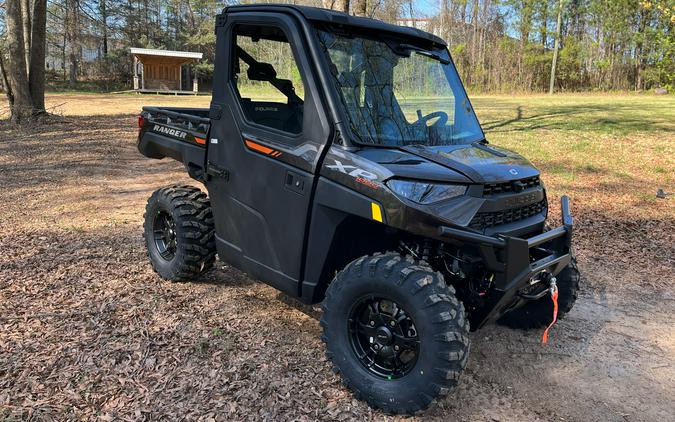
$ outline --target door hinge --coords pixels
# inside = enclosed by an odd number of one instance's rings
[[[227,13],[227,8],[225,8],[222,12],[221,14],[216,15],[216,28],[219,27],[225,26],[225,24],[227,20],[227,16],[226,11]]]

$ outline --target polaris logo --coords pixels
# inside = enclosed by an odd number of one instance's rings
[[[277,107],[265,106],[258,106],[253,109],[258,112],[277,112],[278,110],[278,108]]]
[[[176,137],[184,140],[187,134],[185,131],[183,131],[155,124],[153,128],[153,131],[157,132]]]

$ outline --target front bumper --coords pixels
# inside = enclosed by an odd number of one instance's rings
[[[497,319],[510,310],[517,307],[528,299],[522,293],[533,278],[545,272],[555,276],[565,268],[572,260],[571,247],[573,221],[570,211],[569,200],[568,196],[562,196],[561,203],[563,225],[527,239],[507,236],[489,236],[444,226],[439,228],[440,235],[475,245],[479,248],[485,267],[495,273],[494,287],[500,296],[488,312],[481,318],[477,328]]]

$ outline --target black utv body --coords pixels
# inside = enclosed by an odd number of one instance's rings
[[[469,355],[468,330],[499,319],[513,326],[543,327],[554,319],[551,296],[558,296],[560,316],[572,309],[580,279],[571,251],[572,221],[566,196],[561,199],[564,226],[550,229],[545,225],[549,205],[539,171],[520,155],[487,143],[443,40],[422,31],[321,9],[286,5],[227,6],[216,20],[216,58],[210,109],[145,108],[139,118],[138,149],[149,158],[171,157],[184,163],[191,177],[205,185],[208,195],[193,186],[174,186],[156,191],[148,203],[145,219],[146,242],[152,266],[163,278],[184,281],[210,268],[217,253],[220,259],[306,303],[323,302],[322,324],[328,356],[357,397],[389,412],[413,412],[427,407],[433,399],[454,387]]]

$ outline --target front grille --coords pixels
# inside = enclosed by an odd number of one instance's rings
[[[545,199],[540,202],[521,207],[495,212],[489,212],[477,213],[470,222],[469,227],[478,230],[484,230],[484,229],[514,222],[522,220],[539,214],[545,210],[547,206],[546,200]]]
[[[497,194],[515,192],[519,192],[528,189],[540,186],[540,180],[539,176],[533,176],[533,177],[512,181],[500,183],[485,184],[483,188],[483,196],[489,196]]]

